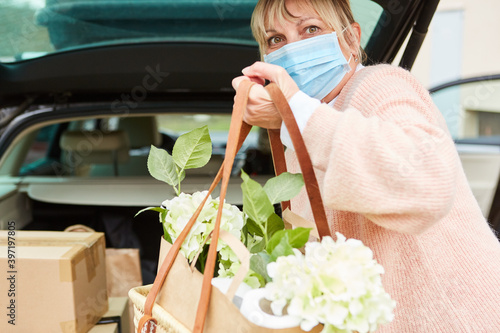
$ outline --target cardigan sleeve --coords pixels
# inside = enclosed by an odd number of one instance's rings
[[[322,193],[325,205],[332,209],[360,213],[377,225],[403,233],[418,234],[423,232],[446,215],[452,207],[455,191],[455,182],[460,164],[453,141],[449,135],[443,120],[427,93],[408,72],[386,65],[379,69],[367,69],[347,86],[347,92],[339,103],[342,110],[337,110],[324,104],[317,107],[304,128],[303,135],[314,166],[323,173]]]

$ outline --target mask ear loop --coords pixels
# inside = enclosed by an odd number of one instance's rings
[[[353,56],[353,55],[351,52],[349,60],[346,62],[349,64]],[[343,33],[347,30],[348,27],[347,26],[340,32]],[[355,64],[356,63],[358,62],[358,57],[354,57]]]

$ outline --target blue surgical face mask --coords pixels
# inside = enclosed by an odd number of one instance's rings
[[[288,44],[273,52],[263,57],[265,62],[283,67],[297,84],[300,90],[312,97],[320,100],[326,97],[341,81],[344,77],[351,69],[348,62],[345,58],[340,47],[336,33],[334,32],[313,37],[303,40]]]

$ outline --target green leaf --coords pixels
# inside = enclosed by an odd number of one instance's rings
[[[274,249],[280,242],[282,238],[288,237],[286,233],[286,230],[282,230],[278,231],[270,238],[266,247],[266,252],[269,254],[271,254]]]
[[[251,256],[250,261],[250,269],[256,273],[262,276],[266,281],[266,282],[270,282],[271,280],[267,273],[267,264],[271,261],[269,255],[263,252],[261,252]]]
[[[182,170],[202,167],[207,164],[211,157],[212,151],[212,144],[207,125],[193,130],[180,136],[176,141],[172,153],[173,159],[177,165]]]
[[[264,187],[264,189],[268,196],[270,201],[274,204],[289,200],[296,196],[301,190],[304,185],[305,184],[301,173],[295,174],[285,172],[280,175],[272,178],[267,181]]]
[[[241,186],[243,194],[243,209],[244,213],[248,215],[248,217],[258,224],[262,224],[266,222],[270,216],[274,213],[274,208],[269,199],[266,193],[260,184],[253,180],[243,171],[241,171],[241,178],[244,180]]]
[[[289,244],[294,248],[298,248],[297,249],[302,247],[306,244],[309,239],[310,231],[313,229],[309,228],[297,227],[298,228],[284,230],[288,235]]]
[[[172,239],[167,230],[164,223],[162,223],[163,228],[164,232],[164,239],[171,244],[173,244],[173,243]]]
[[[134,217],[135,217],[144,212],[145,211],[155,211],[164,214],[166,210],[165,208],[159,207],[149,207],[145,208],[136,213]]]
[[[288,234],[286,233],[285,232],[285,236],[280,238],[278,243],[276,245],[272,250],[271,252],[268,252],[272,261],[275,261],[278,257],[283,256],[293,255],[294,254],[293,249],[288,238]]]
[[[172,186],[177,186],[183,179],[185,174],[181,173],[180,179],[176,172],[176,166],[171,155],[166,151],[152,146],[148,157],[147,164],[148,169],[151,176],[158,180],[163,181]]]
[[[263,229],[253,220],[247,217],[246,226],[249,234],[254,235],[261,236],[259,237],[264,237]]]
[[[247,247],[248,249],[249,245],[249,235],[248,228],[246,224],[247,223],[245,223],[241,231],[241,235],[243,236],[243,240],[242,240],[246,248]]]
[[[161,211],[160,219],[161,223],[165,224],[164,223],[164,222],[166,219],[166,218],[168,211],[166,208],[162,213]]]
[[[253,246],[250,250],[251,253],[256,253],[260,252],[264,250],[266,246],[265,240],[263,238],[263,240]]]
[[[277,231],[271,238],[268,243],[266,249],[267,253],[271,255],[272,258],[276,259],[277,256],[293,254],[292,248],[300,248],[306,244],[308,240],[311,229],[299,227],[294,229],[289,229]]]
[[[285,228],[283,220],[277,214],[273,213],[269,218],[267,222],[267,230],[266,232],[268,236],[268,239],[272,239],[271,238],[276,232],[284,229]]]
[[[247,275],[244,280],[244,282],[248,284],[251,287],[255,289],[256,288],[264,288],[267,282],[263,276],[251,270],[250,269]],[[258,281],[258,285],[255,285],[252,280],[253,280],[254,276]]]

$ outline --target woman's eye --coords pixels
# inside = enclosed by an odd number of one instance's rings
[[[306,30],[306,31],[308,34],[312,34],[318,32],[319,28],[315,26],[310,26],[312,27],[308,27]]]
[[[269,39],[269,45],[273,45],[281,43],[283,40],[282,38],[278,36],[274,36]]]

